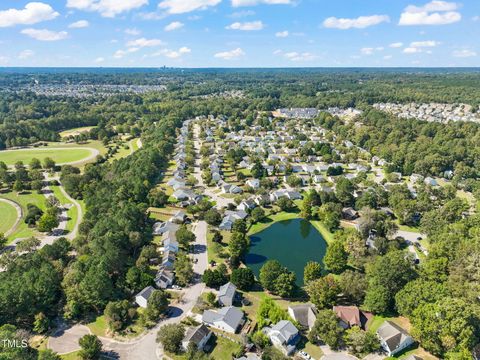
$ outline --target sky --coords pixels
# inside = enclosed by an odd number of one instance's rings
[[[480,0],[451,1],[385,0],[192,0],[0,0],[0,66],[65,67],[344,67],[421,67],[480,66]]]

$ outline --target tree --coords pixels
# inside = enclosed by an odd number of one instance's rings
[[[156,322],[160,319],[161,315],[167,310],[169,302],[168,301],[168,295],[162,290],[155,290],[151,295],[148,301],[147,307],[144,313],[145,318],[147,321]]]
[[[102,349],[102,343],[96,335],[85,335],[79,340],[79,344],[81,348],[79,355],[82,359],[87,360],[92,360],[99,359]]]
[[[18,330],[14,325],[6,324],[0,326],[0,339],[2,339],[0,349],[0,358],[7,360],[15,360],[19,359],[24,360],[37,360],[37,355],[35,350],[31,348],[28,344],[28,335],[24,331]],[[7,342],[7,341],[17,346],[6,346]]]
[[[313,261],[308,261],[304,269],[304,283],[307,284],[311,281],[315,280],[321,277],[322,273],[322,268],[320,263]]]
[[[406,284],[406,286],[397,293],[395,297],[395,303],[397,311],[402,315],[410,318],[416,308],[417,308],[421,305],[428,303],[433,303],[447,296],[448,292],[444,284],[433,281],[427,281],[423,279],[416,279]]]
[[[191,261],[185,253],[179,252],[175,262],[175,268],[176,282],[181,286],[186,286],[192,281],[194,272],[193,270],[193,266]]]
[[[270,345],[270,341],[267,335],[260,331],[256,331],[251,337],[251,341],[257,346],[262,349]]]
[[[410,319],[412,324],[412,334],[422,345],[425,349],[442,358],[448,352],[454,352],[461,351],[465,349],[471,350],[478,342],[478,336],[480,329],[480,320],[478,310],[476,306],[458,298],[445,297],[434,303],[426,303],[418,307],[414,312]]]
[[[54,352],[53,350],[49,349],[43,349],[45,350],[40,350],[38,356],[38,360],[62,360],[61,356]]]
[[[31,188],[39,193],[41,193],[42,187],[43,189],[43,185],[42,181],[38,180],[35,180],[31,182]]]
[[[41,169],[41,164],[40,160],[36,158],[32,158],[29,164],[29,168],[32,170],[37,169]]]
[[[246,222],[242,219],[238,219],[236,220],[235,220],[232,226],[232,232],[237,232],[242,234],[246,234],[247,230],[247,226]]]
[[[41,243],[40,240],[34,237],[30,237],[30,238],[23,240],[19,241],[17,244],[16,248],[17,252],[21,253],[26,252],[31,252],[40,246]]]
[[[341,218],[341,205],[329,202],[320,206],[318,213],[320,219],[325,226],[329,231],[333,231],[339,227]]]
[[[21,180],[17,180],[14,182],[13,189],[13,190],[17,192],[18,193],[22,192],[25,188],[24,184]]]
[[[49,157],[46,157],[43,161],[43,165],[44,169],[51,170],[53,170],[54,169],[56,165],[54,160]]]
[[[284,196],[279,199],[278,198],[277,204],[282,211],[289,211],[293,209],[295,205],[292,200]]]
[[[253,272],[250,268],[238,268],[233,270],[231,274],[230,281],[240,289],[240,290],[247,291],[251,289],[255,282],[255,278]]]
[[[243,258],[247,251],[248,251],[249,241],[247,237],[244,233],[238,232],[233,232],[230,240],[228,244],[228,248],[231,256],[232,262],[234,264],[238,263],[239,259]]]
[[[40,218],[38,222],[38,226],[37,227],[38,231],[43,232],[50,232],[54,229],[59,225],[59,222],[57,216],[48,212],[45,212]]]
[[[352,302],[357,305],[361,305],[363,303],[368,284],[366,278],[364,274],[356,271],[346,270],[341,276],[339,281],[339,285],[341,289],[342,294],[348,298]]]
[[[206,299],[207,303],[211,306],[214,306],[216,303],[216,295],[212,292],[207,292],[206,295]]]
[[[320,310],[317,315],[314,325],[308,334],[308,338],[310,342],[314,343],[323,342],[325,343],[334,349],[336,349],[341,345],[342,337],[344,330],[339,324],[339,319],[334,311],[328,309],[324,310]]]
[[[346,269],[347,265],[348,255],[345,250],[344,245],[341,241],[335,240],[328,246],[326,252],[325,256],[323,260],[326,268],[334,273],[340,273]]]
[[[261,267],[259,277],[260,282],[264,289],[271,291],[274,291],[275,282],[279,275],[284,272],[284,267],[276,260],[269,260]]]
[[[353,197],[354,187],[350,180],[349,180],[344,177],[339,177],[336,184],[335,191],[338,200],[345,206],[349,206],[353,204]]]
[[[353,326],[352,328],[346,330],[345,335],[345,343],[354,354],[363,356],[378,350],[380,346],[379,340],[375,334],[370,332],[364,331],[357,326]]]
[[[108,303],[104,311],[105,318],[110,329],[115,332],[123,329],[130,321],[132,317],[131,308],[128,300],[122,300]]]
[[[189,244],[195,241],[195,234],[189,230],[188,229],[185,225],[182,225],[177,231],[175,234],[178,242],[181,245],[185,248],[188,248]]]
[[[310,298],[310,301],[317,306],[318,309],[324,309],[333,306],[339,293],[340,293],[340,289],[336,280],[331,274],[313,281],[310,281],[306,287],[306,290]]]
[[[257,207],[253,209],[250,215],[251,219],[254,223],[256,223],[262,220],[265,216],[265,212],[261,207]]]
[[[133,292],[137,292],[146,287],[153,284],[154,277],[147,271],[149,270],[145,271],[136,266],[132,266],[134,267],[129,268],[126,274],[125,282],[128,288]]]
[[[49,329],[50,323],[49,319],[47,318],[43,312],[41,312],[35,315],[34,327],[33,330],[38,333],[44,333]]]
[[[157,342],[162,344],[165,351],[172,353],[177,353],[180,351],[183,338],[185,334],[185,329],[183,325],[179,324],[169,324],[162,326],[159,330],[157,334]]]
[[[218,268],[213,270],[209,269],[205,270],[204,274],[202,276],[202,280],[208,287],[213,288],[217,288],[227,283],[229,279],[228,278],[228,274],[227,269],[225,264],[221,264],[217,267]]]
[[[7,238],[5,237],[3,233],[0,233],[0,249],[1,249],[5,246],[7,242]]]
[[[417,275],[413,267],[413,262],[409,256],[405,256],[404,251],[392,251],[383,256],[378,256],[373,263],[367,270],[368,288],[364,304],[366,308],[374,312],[385,313],[393,310],[394,304],[394,300],[396,293]]]
[[[286,271],[279,275],[277,279],[275,280],[274,289],[274,293],[282,297],[289,297],[293,295],[293,292],[295,288],[295,284],[296,278],[295,274],[292,272]]]
[[[212,208],[207,211],[206,212],[204,218],[205,220],[209,225],[216,226],[220,224],[222,220],[222,218],[219,212],[214,208]]]

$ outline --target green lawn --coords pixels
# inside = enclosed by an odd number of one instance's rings
[[[72,231],[77,221],[78,217],[78,210],[76,206],[70,201],[67,198],[61,191],[59,186],[50,186],[50,187],[53,192],[55,197],[59,200],[62,205],[67,204],[69,204],[74,205],[67,211],[67,215],[69,218],[68,222],[67,220],[66,230],[71,231]]]
[[[88,132],[94,128],[96,127],[94,126],[88,126],[84,127],[81,127],[65,130],[59,133],[59,134],[62,138],[65,137],[79,135],[79,134],[84,132]]]
[[[92,322],[87,324],[87,326],[93,334],[99,336],[103,337],[107,337],[107,334],[108,326],[105,319],[105,316],[99,316]]]
[[[401,317],[384,317],[379,315],[375,315],[373,319],[368,323],[368,330],[375,332],[382,325],[384,321],[391,321],[395,323],[403,328],[408,331],[410,330],[410,324],[407,318]]]
[[[34,191],[20,194],[20,195],[15,192],[4,193],[0,194],[0,197],[3,198],[9,199],[17,203],[21,206],[23,212],[23,216],[22,220],[16,230],[8,237],[8,241],[10,242],[17,238],[22,238],[29,237],[37,235],[37,231],[33,228],[29,228],[23,220],[27,212],[27,204],[31,203],[37,206],[44,211],[45,207],[46,198],[43,194],[39,194]]]
[[[212,352],[211,355],[213,359],[231,359],[233,354],[237,353],[241,349],[241,345],[232,341],[219,336],[212,336],[215,347]]]
[[[248,236],[259,232],[274,224],[275,222],[294,219],[299,218],[299,214],[294,212],[278,212],[280,213],[273,214],[266,217],[266,218],[259,222],[251,226],[248,232]]]
[[[14,206],[8,203],[2,202],[0,202],[0,217],[2,220],[0,223],[0,234],[3,234],[10,230],[15,224],[17,217],[17,212]]]
[[[324,225],[321,221],[317,220],[312,220],[311,223],[320,233],[327,243],[328,244],[329,244],[334,241],[334,236]]]
[[[61,355],[61,358],[64,360],[81,360],[80,356],[79,355],[79,351],[75,351],[64,355]]]
[[[13,150],[0,151],[0,161],[4,162],[8,165],[12,165],[21,160],[24,164],[28,164],[33,158],[37,158],[41,161],[47,157],[49,157],[59,164],[64,163],[70,163],[80,161],[90,156],[92,152],[88,149],[83,149],[77,148],[75,149],[51,148],[44,147],[46,148],[37,148]]]
[[[225,263],[226,258],[222,257],[220,253],[227,253],[228,255],[228,250],[227,246],[230,240],[231,233],[227,231],[220,231],[223,237],[222,244],[216,243],[212,241],[213,235],[210,228],[207,234],[207,248],[208,262],[214,260],[217,264]]]

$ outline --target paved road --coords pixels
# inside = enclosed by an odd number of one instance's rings
[[[402,230],[397,230],[397,231],[394,236],[398,236],[402,237],[409,243],[412,248],[411,250],[409,247],[409,251],[416,254],[415,249],[413,249],[414,244],[418,244],[418,249],[424,253],[426,255],[428,255],[428,251],[422,246],[422,242],[417,239],[420,238],[425,239],[426,237],[427,236],[418,232],[413,232]]]
[[[14,232],[21,220],[22,219],[23,213],[21,206],[17,203],[13,201],[8,199],[0,198],[0,201],[8,204],[14,207],[17,213],[17,218],[14,224],[9,230],[4,233],[4,236],[7,237],[12,233]]]

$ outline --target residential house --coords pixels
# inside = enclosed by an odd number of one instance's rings
[[[138,293],[135,297],[135,301],[139,306],[143,308],[147,308],[148,302],[148,300],[152,294],[155,290],[156,289],[151,286],[148,286]]]
[[[163,234],[162,238],[163,242],[164,252],[170,252],[177,253],[179,249],[179,243],[177,242],[175,233],[172,231],[167,231],[167,232]]]
[[[351,221],[357,219],[359,216],[357,211],[350,207],[346,207],[342,209],[342,217],[343,219]]]
[[[364,330],[367,330],[367,324],[369,320],[373,318],[373,313],[365,312],[361,310],[356,306],[334,306],[333,310],[337,315],[340,320],[340,325],[345,329],[349,328],[353,326],[357,326]]]
[[[212,333],[203,323],[201,325],[187,329],[184,339],[182,341],[182,348],[186,351],[190,343],[194,343],[198,350],[202,350],[210,338]]]
[[[296,321],[298,324],[307,329],[312,329],[316,319],[317,310],[313,304],[301,304],[299,305],[288,306],[288,312],[292,319]]]
[[[153,226],[153,235],[162,235],[166,233],[166,232],[170,232],[175,233],[178,229],[180,227],[179,225],[169,221],[165,222],[156,222]]]
[[[236,291],[237,287],[233,284],[229,282],[220,287],[218,294],[218,301],[221,306],[232,306],[234,302],[236,295]]]
[[[260,180],[258,179],[250,179],[246,181],[246,185],[256,190],[257,189],[260,187]]]
[[[186,212],[182,210],[179,210],[174,213],[174,215],[169,220],[174,223],[178,223],[180,224],[184,223],[187,218]]]
[[[175,277],[173,272],[169,270],[161,268],[162,269],[159,269],[155,277],[154,281],[157,287],[163,289],[165,289],[169,287],[173,284]]]
[[[376,333],[379,338],[382,348],[384,349],[388,356],[391,356],[402,351],[412,345],[414,342],[413,338],[402,328],[396,324],[390,321],[385,321],[379,328]]]
[[[236,210],[238,211],[226,211],[225,214],[224,218],[222,220],[221,224],[219,225],[219,229],[224,230],[228,230],[229,232],[232,228],[235,221],[241,219],[245,219],[248,215],[245,211],[241,210]]]
[[[207,310],[203,312],[202,319],[203,323],[219,330],[231,333],[235,333],[238,329],[244,322],[244,316],[243,312],[239,309],[235,307],[231,306],[227,306],[220,309],[216,311],[212,310]]]
[[[168,270],[172,270],[174,269],[174,265],[176,258],[176,254],[172,251],[164,251],[162,260],[162,264],[163,268]]]
[[[252,199],[246,199],[248,200],[243,200],[237,207],[238,210],[246,211],[254,209],[257,206],[254,200]]]
[[[296,349],[296,345],[300,339],[299,331],[290,321],[286,320],[282,320],[278,322],[278,323],[271,327],[266,327],[262,329],[263,333],[268,336],[273,345],[278,348],[287,355],[292,354]]]

